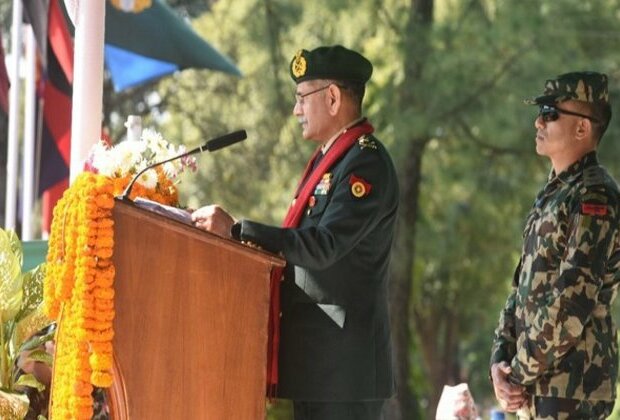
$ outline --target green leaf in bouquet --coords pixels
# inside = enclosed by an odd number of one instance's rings
[[[44,345],[44,343],[53,339],[55,334],[56,329],[55,324],[49,325],[49,321],[44,325],[36,327],[27,325],[22,328],[22,324],[27,324],[28,319],[26,319],[19,323],[14,339],[15,347],[19,348],[19,352],[33,350]],[[45,328],[48,330],[43,334],[33,335],[37,333]],[[33,315],[39,312],[38,310]]]
[[[22,276],[22,290],[23,294],[21,307],[19,312],[16,316],[16,321],[18,322],[22,319],[28,316],[39,307],[43,300],[43,282],[45,274],[45,264],[40,264]]]
[[[4,232],[6,232],[7,236],[11,249],[13,255],[17,258],[20,268],[22,267],[23,263],[23,249],[20,241],[15,231],[8,230]]]
[[[14,242],[16,235],[11,231],[5,231],[0,228],[0,321],[3,323],[13,319],[21,307],[22,300],[22,296],[21,253],[21,245],[15,246]]]
[[[28,387],[37,389],[37,391],[41,392],[45,389],[45,385],[38,381],[33,374],[24,374],[19,377],[14,386],[24,387]]]
[[[31,352],[26,356],[28,360],[32,360],[32,361],[45,363],[47,366],[51,366],[53,362],[53,356],[49,353],[44,350],[40,349]]]
[[[20,351],[27,351],[32,350],[43,345],[44,343],[53,339],[55,332],[55,328],[49,332],[43,335],[37,335],[32,337],[23,343],[20,348]]]

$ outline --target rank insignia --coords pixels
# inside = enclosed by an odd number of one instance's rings
[[[377,145],[375,140],[372,139],[366,135],[362,135],[358,140],[358,143],[361,149],[369,148],[375,150],[377,149]]]
[[[306,72],[307,68],[307,63],[305,57],[302,56],[302,50],[299,50],[296,55],[291,64],[291,71],[293,75],[297,78],[304,76]]]
[[[362,198],[366,196],[370,193],[372,186],[367,181],[352,174],[350,178],[349,183],[351,187],[351,192],[355,198]]]
[[[608,210],[606,205],[600,204],[582,203],[581,206],[581,212],[583,215],[596,216],[603,216],[607,214],[607,210]]]
[[[315,195],[327,195],[331,187],[331,182],[332,174],[330,173],[325,173],[322,178],[320,182],[317,185],[314,192]]]

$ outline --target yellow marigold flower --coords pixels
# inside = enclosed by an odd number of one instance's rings
[[[112,385],[113,381],[113,376],[108,372],[100,372],[94,371],[91,376],[91,382],[96,386],[103,388],[108,388]]]
[[[107,354],[102,354],[94,353],[89,357],[90,365],[92,368],[94,373],[97,371],[107,371],[112,369],[113,359],[111,355]],[[91,373],[91,379],[93,376]]]

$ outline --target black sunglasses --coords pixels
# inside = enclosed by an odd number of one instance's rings
[[[599,120],[593,117],[583,114],[579,113],[558,108],[559,107],[548,105],[540,105],[539,111],[538,115],[541,117],[544,122],[550,122],[555,121],[559,118],[560,114],[564,114],[576,116],[588,119],[599,124]]]

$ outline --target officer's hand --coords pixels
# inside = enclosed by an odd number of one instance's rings
[[[499,362],[501,363],[496,363],[491,366],[491,374],[496,398],[503,410],[507,412],[515,412],[525,404],[527,398],[524,387],[509,382],[507,377],[511,371],[511,367],[505,362]]]
[[[221,237],[230,238],[231,236],[230,230],[235,221],[224,209],[217,205],[210,205],[198,209],[191,214],[192,220],[197,227],[213,233]]]

